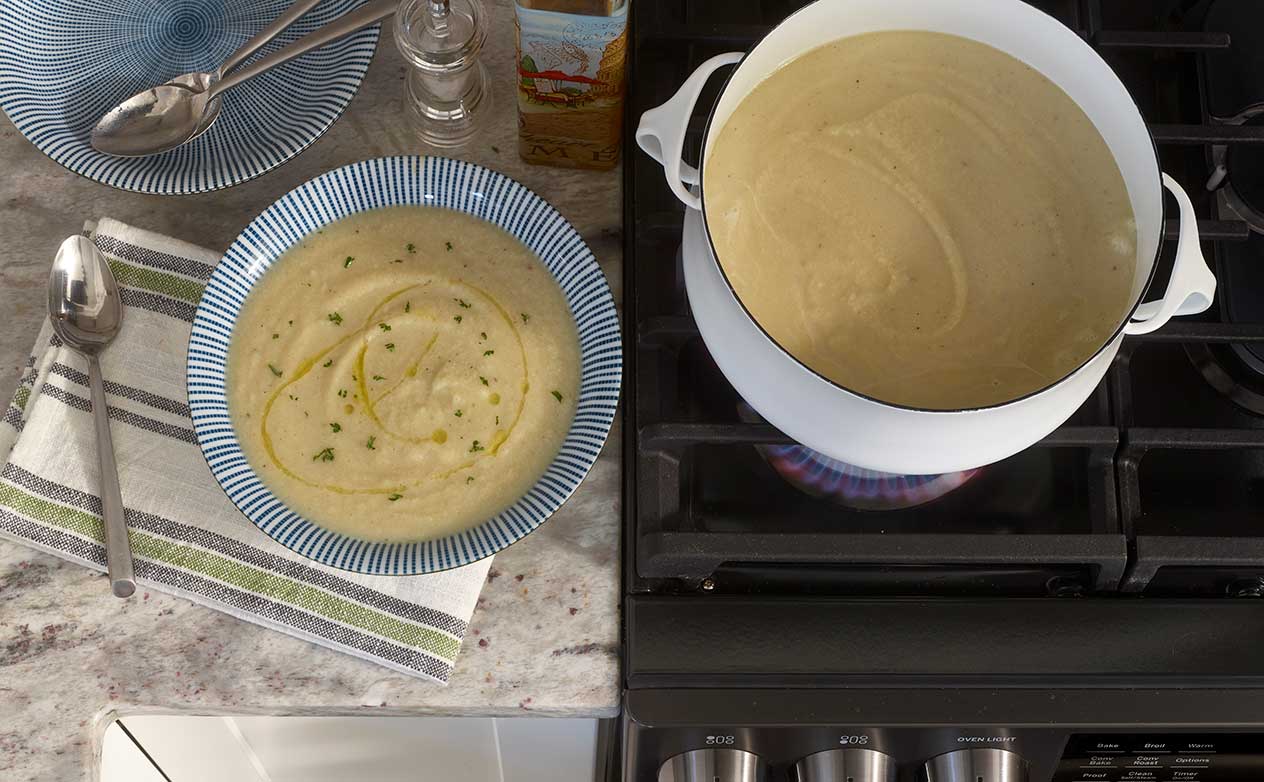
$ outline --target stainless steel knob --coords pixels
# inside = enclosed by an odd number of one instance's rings
[[[1028,782],[1027,763],[1020,755],[1010,751],[992,748],[973,748],[950,752],[933,758],[926,763],[927,782]]]
[[[658,782],[764,782],[766,777],[764,765],[757,755],[743,750],[723,748],[706,748],[683,753],[672,757],[661,766],[658,775]]]
[[[792,778],[793,782],[896,782],[896,768],[893,759],[884,753],[869,749],[851,748],[829,750],[813,754],[799,760],[794,767]]]

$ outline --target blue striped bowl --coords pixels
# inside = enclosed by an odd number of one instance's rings
[[[89,143],[90,131],[102,114],[129,96],[186,72],[211,70],[289,6],[290,0],[111,0],[0,0],[0,106],[21,133],[54,161],[83,176],[125,190],[158,194],[190,194],[232,186],[267,172],[299,154],[331,126],[354,96],[372,59],[380,32],[376,24],[274,69],[225,93],[220,116],[210,130],[194,141],[166,153],[140,158],[116,158],[96,152]],[[262,50],[269,53],[362,4],[366,0],[325,0]]]
[[[592,253],[572,226],[549,204],[516,181],[480,166],[445,158],[405,156],[370,160],[335,169],[289,192],[250,223],[228,250],[207,284],[192,326],[187,359],[188,400],[200,447],[215,478],[237,507],[267,534],[297,552],[324,564],[364,573],[403,575],[433,572],[466,564],[491,555],[520,539],[544,522],[579,486],[601,450],[615,414],[622,374],[622,348],[618,317],[608,284]],[[256,475],[242,451],[230,419],[225,381],[230,338],[248,292],[278,257],[307,234],[335,220],[364,210],[397,205],[426,205],[452,208],[485,219],[513,234],[540,258],[561,286],[577,327],[581,354],[581,380],[576,414],[560,451],[542,477],[521,499],[499,514],[466,531],[442,538],[410,543],[380,543],[351,538],[320,527],[285,506]]]

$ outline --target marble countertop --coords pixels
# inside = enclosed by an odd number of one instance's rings
[[[0,728],[0,779],[92,779],[98,733],[111,711],[335,715],[396,714],[614,716],[619,710],[619,620],[620,434],[617,420],[608,444],[582,488],[547,525],[496,556],[449,686],[443,687],[316,646],[152,590],[123,602],[111,596],[104,576],[12,543],[0,542],[0,698],[6,718]],[[226,248],[245,224],[280,195],[319,173],[360,159],[391,154],[433,152],[411,134],[401,101],[405,69],[389,37],[384,35],[367,78],[346,113],[327,134],[298,158],[257,180],[219,192],[187,197],[162,197],[120,192],[70,173],[41,154],[5,119],[0,127],[0,158],[7,163],[0,187],[0,310],[6,326],[0,340],[0,398],[9,399],[44,314],[44,291],[53,254],[61,239],[80,230],[85,219],[107,216],[213,248]],[[485,133],[466,148],[449,153],[508,173],[541,194],[575,225],[594,251],[621,301],[620,173],[571,171],[527,166],[516,156],[512,7],[509,0],[486,0],[493,22],[484,57],[493,79],[494,114]]]

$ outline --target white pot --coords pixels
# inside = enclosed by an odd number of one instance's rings
[[[1059,426],[1084,402],[1105,375],[1125,335],[1147,333],[1162,326],[1171,316],[1204,312],[1212,301],[1216,282],[1202,257],[1193,207],[1181,187],[1160,171],[1153,142],[1135,103],[1112,70],[1079,36],[1051,17],[1018,0],[972,0],[966,4],[940,0],[818,0],[783,21],[748,53],[721,54],[701,64],[668,102],[643,114],[636,134],[639,145],[664,166],[669,187],[686,206],[683,243],[684,271],[689,300],[701,334],[716,363],[743,398],[769,422],[803,445],[850,464],[895,474],[934,474],[974,468],[1002,459],[1030,446]],[[681,160],[687,122],[704,83],[718,69],[738,62],[712,109],[702,147],[703,170],[713,141],[743,97],[777,68],[809,50],[841,38],[881,30],[921,30],[953,34],[979,41],[1019,58],[1061,87],[1091,119],[1114,155],[1129,194],[1137,227],[1137,262],[1129,312],[1111,338],[1087,362],[1058,382],[1019,400],[984,408],[955,411],[928,411],[890,405],[854,394],[813,372],[776,344],[747,314],[721,272],[707,234],[698,191],[705,195],[706,185],[698,171]],[[1164,222],[1163,186],[1173,193],[1180,209],[1180,229],[1173,272],[1162,300],[1141,304],[1158,258]]]

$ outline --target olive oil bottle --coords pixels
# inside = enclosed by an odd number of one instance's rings
[[[515,0],[518,78],[517,89],[520,157],[530,163],[573,168],[609,169],[618,162],[626,71],[628,0]]]

